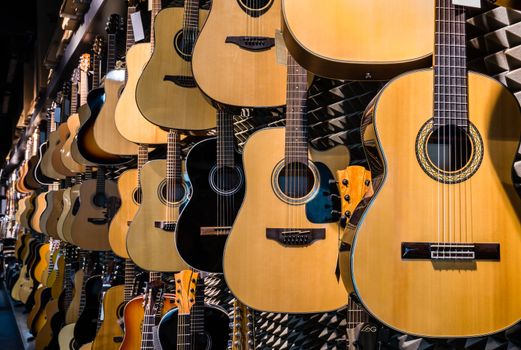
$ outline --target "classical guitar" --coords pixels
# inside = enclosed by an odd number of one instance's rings
[[[106,152],[97,144],[94,132],[94,126],[97,118],[103,106],[105,99],[104,89],[100,84],[101,65],[103,46],[103,40],[97,36],[93,48],[93,53],[92,66],[93,70],[92,87],[91,91],[87,94],[87,102],[85,106],[80,107],[79,115],[80,117],[80,127],[76,136],[76,145],[81,156],[89,162],[88,164],[82,163],[81,159],[74,158],[77,162],[87,165],[98,164],[102,165],[107,164],[113,165],[127,162],[130,160]],[[109,41],[114,41],[116,37],[110,36]],[[114,43],[109,43],[111,47]]]
[[[347,303],[347,292],[337,272],[340,229],[338,211],[339,207],[338,194],[334,176],[330,169],[342,169],[348,164],[348,153],[345,147],[339,146],[326,152],[316,152],[308,149],[307,130],[305,115],[307,88],[307,73],[288,54],[288,73],[286,127],[261,130],[252,135],[245,145],[243,157],[247,189],[243,204],[233,225],[225,248],[224,268],[227,284],[234,295],[248,306],[262,311],[299,313],[328,311],[338,309]]]
[[[372,155],[371,168],[376,192],[357,226],[351,252],[350,272],[356,292],[366,309],[385,324],[408,334],[433,337],[472,337],[498,332],[518,322],[521,317],[521,282],[508,278],[521,264],[518,252],[521,247],[520,199],[512,182],[512,165],[519,146],[521,130],[521,116],[517,100],[506,88],[494,79],[466,70],[465,7],[453,5],[452,0],[436,0],[434,69],[416,71],[401,76],[385,87],[367,109],[362,126],[362,133],[366,154]]]
[[[382,80],[392,78],[406,71],[430,66],[432,61],[433,35],[433,28],[430,24],[433,19],[433,1],[402,0],[382,3],[374,0],[361,2],[353,1],[333,0],[326,6],[315,0],[282,0],[283,34],[288,50],[299,64],[315,74],[331,78],[359,80],[372,79]]]
[[[117,180],[118,191],[121,199],[121,205],[110,224],[109,231],[109,241],[112,251],[117,255],[123,258],[128,258],[127,245],[127,234],[130,225],[135,216],[140,204],[142,200],[142,193],[140,177],[141,171],[148,159],[148,147],[141,144],[139,148],[137,169],[131,169],[127,170],[120,175]]]
[[[152,40],[153,53],[141,75],[136,88],[136,100],[140,111],[149,121],[161,127],[201,132],[215,127],[215,110],[200,91],[195,82],[192,72],[192,51],[200,29],[207,15],[207,11],[199,10],[199,0],[185,0],[184,9],[173,7],[164,9],[157,14],[154,19],[154,36]],[[155,15],[161,0],[151,0]]]
[[[116,61],[118,56],[117,47],[117,38],[123,29],[122,20],[120,16],[114,14],[110,16],[106,29],[108,37],[107,60],[107,72],[105,76],[103,88],[105,95],[105,99],[102,107],[94,121],[93,130],[93,135],[96,143],[102,151],[114,155],[126,156],[137,154],[137,145],[125,139],[119,132],[116,127],[115,120],[115,110],[119,95],[124,85],[125,77],[125,69],[116,69]]]
[[[166,144],[167,132],[148,121],[141,113],[136,102],[136,87],[140,76],[146,64],[150,58],[153,49],[150,43],[142,43],[134,44],[134,37],[133,28],[131,24],[131,15],[136,9],[133,5],[133,1],[129,1],[130,7],[128,8],[127,25],[127,35],[126,39],[127,51],[125,59],[127,76],[127,80],[124,89],[119,98],[115,111],[115,123],[118,130],[123,137],[128,140],[138,144]],[[160,5],[160,1],[152,7],[151,33],[150,36],[154,38],[154,20]]]
[[[157,326],[162,316],[175,307],[175,295],[171,294],[163,293],[161,281],[161,274],[156,272],[150,272],[149,277],[149,282],[145,293],[132,299],[125,305],[124,314],[124,320],[125,332],[123,340],[121,344],[120,350],[133,350],[142,349],[151,350],[155,349],[154,344],[154,333],[157,334]]]
[[[281,0],[214,0],[212,6],[211,11],[194,48],[193,59],[193,72],[195,80],[202,91],[213,100],[225,105],[253,107],[271,107],[285,105],[286,66],[277,63],[275,44],[275,34],[281,24]]]
[[[142,186],[142,200],[138,210],[130,225],[127,235],[127,250],[130,257],[139,267],[151,271],[179,271],[187,267],[177,252],[175,244],[174,233],[180,209],[187,199],[189,191],[186,183],[182,181],[181,170],[180,137],[177,132],[170,130],[168,135],[167,160],[156,160],[150,161],[143,166],[140,178]]]
[[[78,205],[76,214],[74,216],[71,228],[71,239],[73,243],[83,249],[102,251],[110,250],[108,238],[108,229],[111,218],[109,215],[107,208],[109,201],[117,199],[117,186],[115,182],[111,180],[105,180],[104,168],[98,168],[96,179],[88,180],[81,183],[79,190],[80,194],[77,200],[79,204],[73,203],[73,211],[75,211],[74,206]]]
[[[196,349],[227,349],[229,328],[230,319],[224,310],[216,306],[204,303],[204,280],[200,277],[198,273],[191,270],[184,270],[174,275],[175,283],[176,295],[175,299],[177,308],[171,310],[162,318],[158,328],[159,340],[163,349],[179,349],[183,350]]]
[[[217,118],[217,137],[201,141],[192,148],[187,156],[186,167],[192,188],[192,194],[181,214],[177,223],[175,236],[177,249],[180,255],[189,265],[197,270],[216,273],[222,273],[222,260],[225,243],[243,199],[244,195],[244,176],[242,168],[242,157],[235,149],[233,125],[233,116],[219,110]]]

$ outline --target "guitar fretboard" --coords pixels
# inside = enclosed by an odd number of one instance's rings
[[[434,125],[454,125],[468,127],[468,109],[467,98],[468,94],[467,81],[466,45],[465,20],[465,7],[453,5],[451,0],[436,0],[436,13],[434,67]]]
[[[220,168],[225,166],[234,167],[234,144],[233,121],[233,115],[226,113],[223,111],[217,111],[217,167]]]
[[[150,0],[152,1],[151,5],[152,9],[151,14],[151,24],[150,37],[151,49],[151,53],[153,53],[155,46],[155,32],[154,34],[155,28],[155,18],[161,9],[161,0]]]

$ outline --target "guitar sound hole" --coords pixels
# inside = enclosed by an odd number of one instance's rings
[[[133,199],[135,203],[140,204],[141,204],[142,200],[142,193],[141,189],[134,189],[133,194]]]
[[[274,0],[237,0],[240,7],[249,15],[253,17],[259,17],[270,9],[274,2]]]
[[[177,32],[174,38],[174,46],[178,55],[186,61],[191,61],[191,58],[195,41],[197,37],[197,31],[189,29],[184,29],[186,30],[181,30]]]
[[[473,150],[473,145],[464,128],[453,125],[448,125],[444,126],[441,126],[432,132],[427,141],[427,154],[430,161],[434,167],[444,172],[456,172],[464,168],[468,163],[471,158]]]
[[[302,198],[309,194],[313,190],[315,181],[313,172],[308,166],[300,162],[293,162],[284,166],[279,173],[277,180],[278,185],[281,191],[288,197],[294,199]]]
[[[243,182],[243,178],[241,170],[237,167],[224,166],[219,168],[215,167],[213,168],[210,174],[210,182],[212,189],[216,192],[221,194],[228,195],[235,193],[239,190]]]
[[[181,202],[184,198],[186,194],[186,189],[182,184],[177,181],[174,183],[170,183],[167,187],[167,181],[169,180],[164,180],[160,186],[160,197],[162,202],[171,204]]]
[[[107,199],[106,195],[103,193],[96,193],[93,198],[93,202],[95,206],[103,208],[106,207]]]

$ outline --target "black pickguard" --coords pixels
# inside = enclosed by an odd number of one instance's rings
[[[194,146],[187,156],[186,167],[193,190],[192,196],[178,219],[175,237],[178,250],[181,256],[188,264],[196,269],[207,272],[222,273],[223,269],[222,265],[224,246],[228,235],[218,235],[201,236],[200,231],[201,227],[215,227],[217,223],[217,204],[218,196],[209,183],[209,176],[216,163],[216,156],[217,152],[216,139],[212,138],[200,142]],[[233,205],[229,216],[234,220],[241,205],[244,197],[244,181],[242,186],[230,199]],[[235,151],[235,165],[242,170],[242,156]]]
[[[339,221],[340,217],[341,204],[338,196],[339,194],[337,186],[334,182],[330,183],[329,180],[335,180],[335,179],[329,168],[325,164],[318,162],[314,162],[314,163],[318,170],[320,175],[320,186],[317,195],[310,201],[306,205],[306,215],[309,220],[314,223],[327,223]],[[337,197],[330,196],[335,194]]]
[[[95,338],[97,325],[97,321],[101,305],[102,279],[100,275],[96,275],[89,278],[86,283],[84,291],[85,295],[85,305],[83,310],[78,319],[74,328],[74,338],[77,345],[82,345],[92,341]]]
[[[196,336],[196,344],[192,344],[191,349],[200,350],[212,349],[213,350],[226,350],[229,337],[229,318],[225,312],[214,306],[206,304],[204,308],[204,313],[205,333]],[[160,323],[158,332],[161,345],[163,349],[177,349],[177,326],[178,316],[177,309],[173,309],[166,314],[162,319]]]

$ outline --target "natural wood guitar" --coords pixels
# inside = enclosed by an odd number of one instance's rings
[[[275,44],[275,34],[281,24],[281,0],[263,0],[259,1],[249,0],[230,1],[226,0],[214,0],[212,6],[211,11],[194,48],[193,59],[193,71],[194,77],[202,91],[213,100],[225,105],[253,107],[270,107],[285,105],[286,71],[286,66],[277,63]]]
[[[400,0],[389,2],[374,0],[361,2],[352,0],[332,0],[325,6],[318,0],[282,0],[283,34],[289,52],[303,67],[317,75],[339,79],[363,80],[370,79],[385,80],[412,69],[428,67],[432,64],[433,34],[433,0],[420,1],[412,0]]]
[[[132,26],[128,24],[131,23],[131,13],[135,12],[136,8],[132,6],[128,8],[127,26],[127,52],[125,57],[127,76],[127,80],[123,91],[120,96],[116,106],[114,119],[118,131],[124,138],[134,143],[151,145],[156,144],[166,144],[167,132],[148,121],[141,113],[136,102],[136,87],[140,76],[145,66],[149,60],[153,49],[151,43],[144,43],[134,44],[134,36]],[[154,19],[157,13],[157,5],[152,10],[151,32],[150,36],[154,37]]]
[[[118,285],[110,288],[105,292],[103,294],[102,304],[103,310],[103,320],[94,340],[92,343],[91,349],[96,350],[118,350],[120,347],[124,333],[119,321],[123,318],[124,302],[124,295],[125,285]]]
[[[244,201],[229,235],[224,254],[224,271],[229,288],[238,299],[254,309],[272,312],[302,313],[331,311],[339,308],[347,303],[347,292],[337,273],[340,232],[338,191],[332,171],[345,168],[348,162],[348,153],[345,147],[339,146],[326,152],[308,150],[305,115],[307,83],[307,73],[288,55],[288,103],[285,128],[270,128],[258,131],[250,137],[244,148],[243,159],[247,188]]]
[[[45,191],[38,194],[34,201],[34,210],[30,220],[30,225],[33,230],[39,233],[43,233],[43,230],[40,225],[40,219],[47,206],[47,204],[46,197],[48,193],[49,192]]]
[[[127,249],[129,257],[141,268],[151,271],[179,271],[187,267],[178,254],[175,244],[174,233],[179,214],[180,206],[186,202],[188,195],[188,186],[182,181],[181,170],[181,160],[179,138],[179,133],[170,130],[168,138],[167,160],[156,160],[150,161],[144,165],[141,171],[142,195],[142,202],[135,216],[130,225],[127,235]]]
[[[123,90],[125,79],[125,69],[116,69],[116,60],[118,55],[117,48],[117,37],[123,29],[121,23],[120,15],[111,15],[106,29],[108,37],[107,64],[107,72],[104,81],[103,87],[105,96],[103,105],[99,113],[95,119],[93,127],[93,135],[96,143],[102,151],[114,155],[125,156],[137,154],[138,149],[137,145],[125,139],[119,132],[116,127],[115,118],[115,111],[122,88]]]
[[[454,5],[451,0],[436,0],[436,47],[434,69],[417,71],[402,75],[384,88],[366,110],[362,131],[366,153],[372,157],[370,163],[376,193],[358,225],[351,252],[350,270],[356,291],[365,308],[386,325],[405,333],[439,338],[472,337],[499,332],[521,320],[521,284],[515,276],[521,263],[521,256],[517,253],[521,248],[521,201],[512,182],[512,168],[521,133],[521,115],[516,98],[497,80],[466,70],[465,9]]]
[[[96,179],[83,181],[79,190],[80,194],[77,200],[79,204],[73,202],[73,211],[78,210],[74,216],[71,228],[71,239],[73,243],[83,249],[99,251],[105,251],[110,250],[110,246],[108,238],[108,230],[111,218],[108,208],[110,202],[118,199],[117,186],[114,181],[105,179],[104,169],[100,168],[97,173]]]
[[[197,86],[192,73],[192,50],[201,27],[207,15],[207,11],[199,10],[199,0],[186,0],[184,9],[172,7],[161,10],[155,18],[154,29],[153,53],[142,73],[138,82],[136,92],[136,100],[140,111],[149,121],[162,127],[195,132],[202,132],[215,127],[215,110],[207,100]],[[151,0],[154,7],[160,6],[160,0]]]

